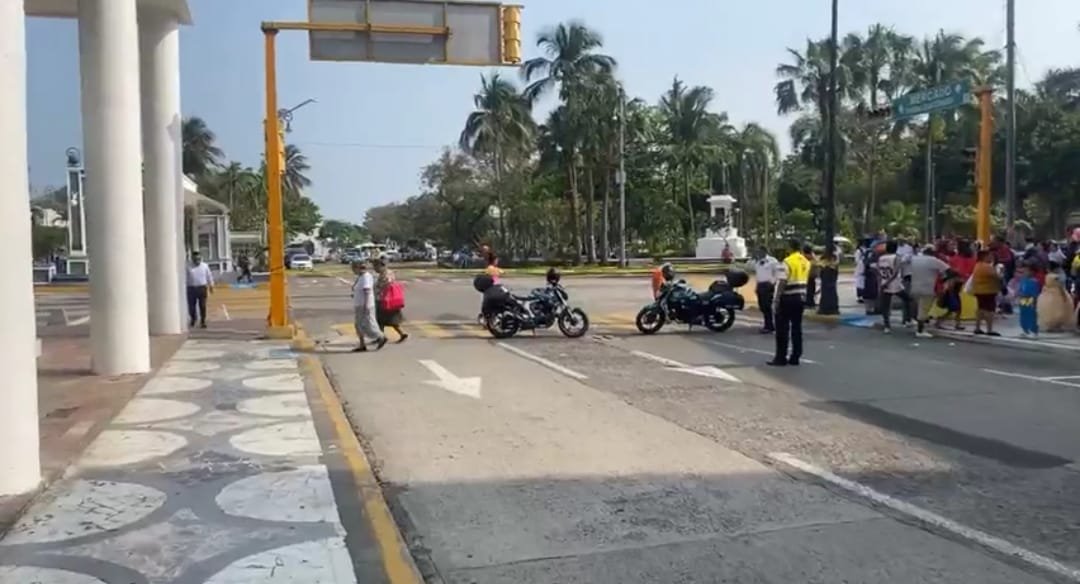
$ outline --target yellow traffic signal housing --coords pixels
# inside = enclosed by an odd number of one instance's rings
[[[502,25],[502,61],[506,64],[520,64],[522,59],[521,22],[521,6],[513,5],[506,5],[501,7]]]

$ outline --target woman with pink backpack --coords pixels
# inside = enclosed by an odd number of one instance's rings
[[[387,327],[392,328],[399,335],[398,343],[404,342],[409,336],[401,327],[403,317],[402,312],[405,305],[404,288],[402,284],[396,280],[393,272],[386,265],[384,260],[376,259],[373,264],[377,277],[375,285],[375,296],[377,300],[376,311],[376,320],[381,332]]]

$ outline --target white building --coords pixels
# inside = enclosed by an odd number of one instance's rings
[[[0,172],[6,187],[0,194],[0,247],[16,258],[31,257],[31,245],[27,149],[26,84],[27,72],[25,22],[27,15],[78,19],[84,166],[86,170],[86,237],[93,264],[90,279],[92,369],[102,375],[140,374],[151,370],[149,336],[183,333],[183,220],[184,190],[181,170],[179,26],[192,22],[186,0],[0,0],[0,77],[6,85],[0,93]],[[31,266],[27,263],[25,269],[11,270],[0,281],[0,370],[5,374],[0,412],[0,495],[31,491],[40,481],[36,367],[35,314]]]

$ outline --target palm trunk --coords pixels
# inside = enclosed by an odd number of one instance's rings
[[[571,259],[573,265],[577,265],[581,264],[582,238],[579,211],[577,170],[571,154],[569,165],[569,170],[568,174],[570,191],[570,222],[572,243],[573,249]]]
[[[602,208],[601,247],[601,263],[606,263],[610,255],[610,242],[611,182],[611,173],[609,168],[605,168],[603,173],[604,179],[604,191]]]
[[[763,228],[763,240],[767,250],[771,246],[769,228],[770,230],[769,203],[770,193],[768,180],[769,176],[769,170],[767,166],[763,171],[762,178],[762,185],[763,217],[764,221]]]
[[[499,248],[505,248],[507,244],[507,236],[504,216],[504,198],[502,186],[502,160],[498,144],[496,142],[494,160],[495,182],[497,197],[498,212]],[[503,253],[505,249],[501,249],[496,253]]]
[[[594,171],[591,165],[587,167],[587,197],[585,203],[586,210],[587,250],[587,262],[591,264],[596,263],[597,260],[596,247],[595,214],[594,210],[595,188]]]
[[[687,234],[687,246],[693,246],[695,242],[696,231],[690,186],[690,170],[688,166],[683,169],[684,179],[684,192],[687,205],[688,219],[688,224],[689,230]]]

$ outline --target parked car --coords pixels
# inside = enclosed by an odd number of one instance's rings
[[[298,270],[314,270],[314,264],[310,255],[306,254],[295,254],[291,256],[291,269]]]

